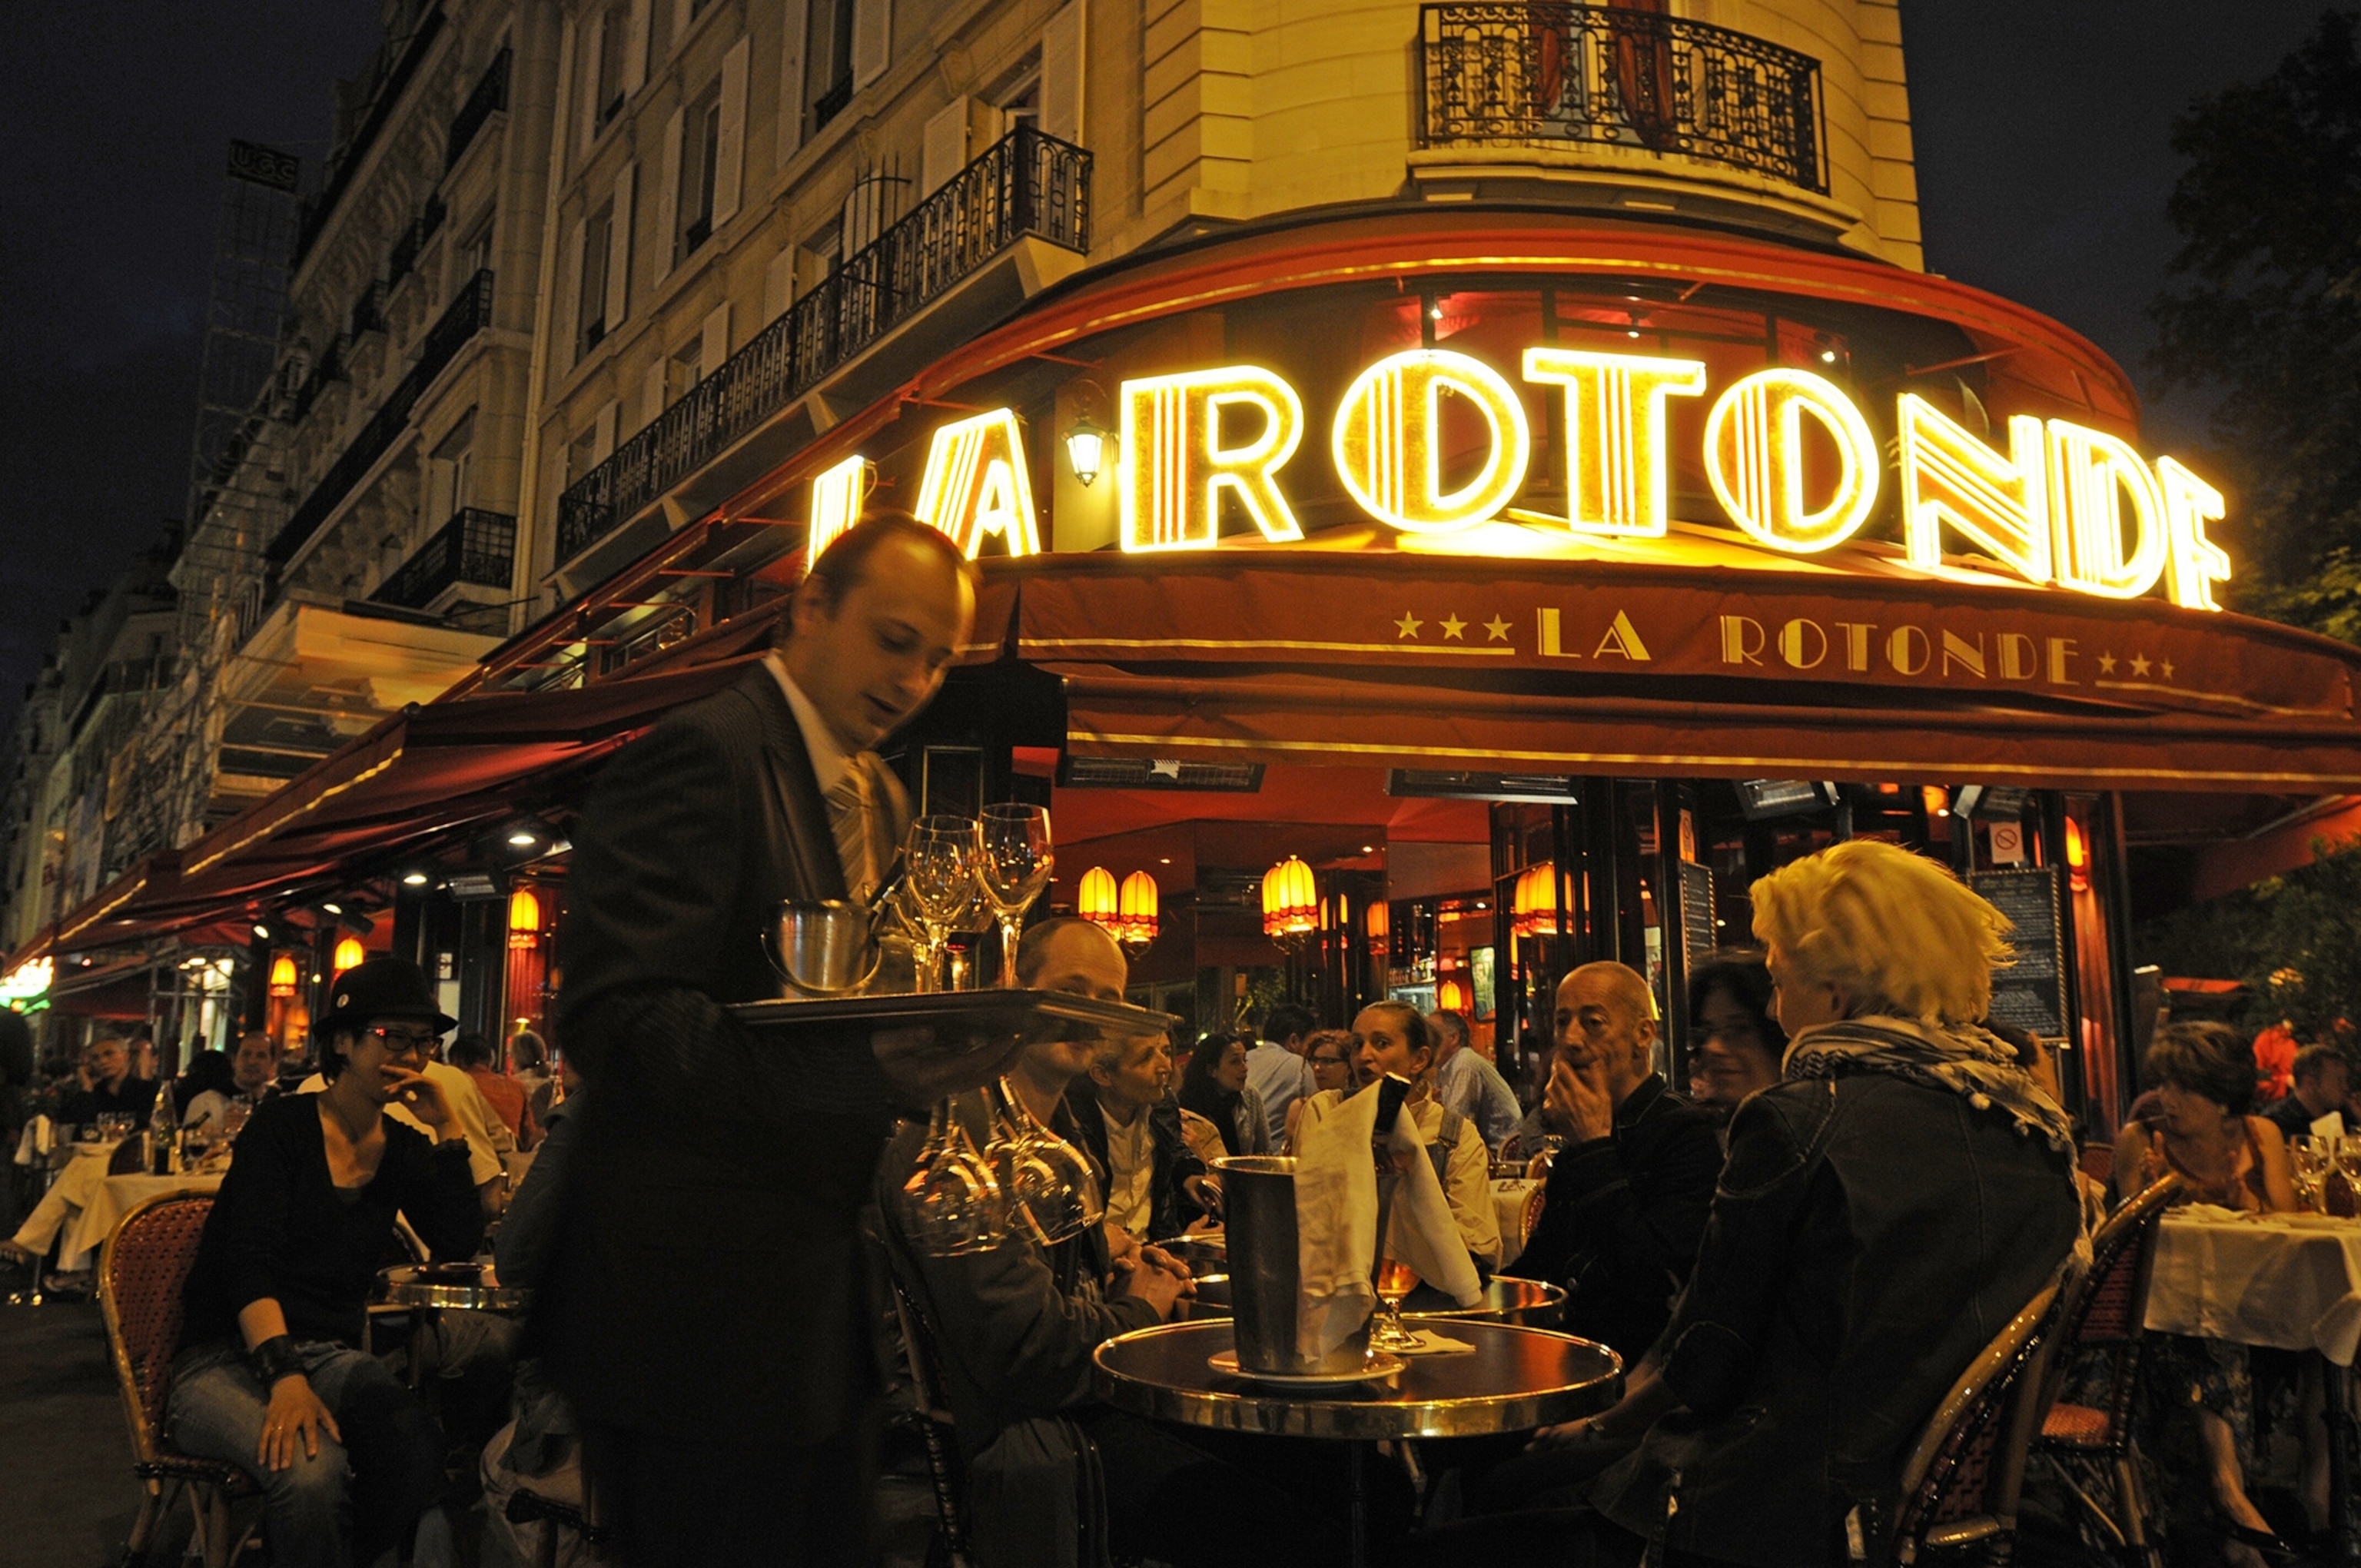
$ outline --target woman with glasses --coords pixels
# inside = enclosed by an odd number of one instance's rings
[[[1357,1087],[1354,1064],[1357,1046],[1350,1030],[1323,1029],[1311,1036],[1306,1044],[1303,1059],[1311,1069],[1318,1092],[1334,1091],[1340,1095],[1348,1094]],[[1286,1120],[1285,1149],[1291,1152],[1306,1098],[1289,1104]]]
[[[437,1038],[454,1021],[439,1013],[417,967],[399,959],[377,959],[338,978],[320,1029],[323,1091],[268,1100],[250,1117],[208,1220],[184,1294],[186,1321],[167,1410],[167,1435],[182,1452],[241,1465],[259,1482],[273,1561],[342,1568],[399,1548],[442,1490],[445,1443],[426,1409],[374,1357],[360,1350],[368,1289],[403,1214],[439,1258],[467,1258],[480,1241],[483,1222],[459,1118],[438,1085],[422,1070]],[[428,1131],[422,1133],[390,1113],[399,1104]]]

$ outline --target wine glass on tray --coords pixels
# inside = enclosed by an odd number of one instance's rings
[[[1012,989],[1017,985],[1016,963],[1019,922],[1023,914],[1045,888],[1053,875],[1054,861],[1049,812],[1040,806],[1003,802],[985,806],[980,823],[980,872],[983,889],[999,920],[1002,941],[1000,986]]]
[[[939,966],[944,945],[954,924],[972,894],[978,876],[978,825],[970,817],[932,814],[917,819],[911,826],[906,850],[906,896],[924,933],[917,975],[921,992],[939,990]]]

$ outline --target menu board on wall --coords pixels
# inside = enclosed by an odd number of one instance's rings
[[[1691,965],[1712,953],[1719,945],[1712,872],[1708,867],[1685,860],[1679,863],[1680,896],[1680,917],[1685,959]]]
[[[2062,1037],[2067,1034],[2059,874],[2056,867],[1986,871],[1970,875],[1970,884],[2013,922],[2015,928],[2009,939],[2017,956],[2013,965],[1995,971],[1990,1014],[1994,1020],[2049,1039]]]

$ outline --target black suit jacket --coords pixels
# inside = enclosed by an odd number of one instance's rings
[[[1187,1145],[1177,1103],[1168,1100],[1148,1109],[1152,1155],[1150,1235],[1146,1240],[1159,1241],[1179,1235],[1202,1212],[1182,1187],[1186,1179],[1207,1174],[1205,1165]],[[1113,1177],[1104,1113],[1097,1101],[1093,1080],[1085,1076],[1075,1079],[1068,1087],[1065,1102],[1081,1140],[1094,1165],[1104,1189],[1112,1193]]]
[[[747,1031],[725,1006],[780,994],[761,936],[781,900],[843,897],[846,888],[827,810],[795,715],[769,671],[757,667],[731,687],[671,715],[608,765],[576,830],[558,1010],[564,1045],[597,1091],[585,1111],[561,1245],[534,1314],[559,1382],[590,1419],[642,1431],[708,1437],[719,1430],[790,1444],[823,1442],[848,1426],[871,1386],[869,1288],[855,1228],[893,1113],[888,1086],[862,1031],[794,1037]],[[896,833],[906,812],[897,792],[887,805]]]

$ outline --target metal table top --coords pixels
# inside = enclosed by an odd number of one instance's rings
[[[1620,1398],[1624,1379],[1620,1357],[1604,1346],[1548,1331],[1480,1321],[1452,1321],[1438,1331],[1473,1346],[1473,1352],[1410,1357],[1404,1370],[1382,1381],[1317,1389],[1279,1388],[1216,1372],[1209,1357],[1232,1348],[1232,1325],[1224,1320],[1166,1324],[1121,1335],[1102,1344],[1094,1354],[1097,1396],[1121,1409],[1177,1424],[1286,1436],[1368,1441],[1468,1436],[1531,1430],[1598,1413]]]
[[[420,1308],[475,1310],[497,1312],[519,1312],[528,1305],[531,1292],[522,1288],[498,1285],[486,1278],[483,1267],[474,1264],[430,1265],[395,1266],[379,1272],[379,1299],[385,1302]]]
[[[1483,1320],[1541,1328],[1556,1328],[1563,1319],[1567,1293],[1560,1286],[1509,1277],[1496,1277],[1485,1284],[1483,1299],[1474,1307],[1462,1308],[1440,1291],[1422,1283],[1404,1301],[1403,1316],[1409,1319]],[[1230,1278],[1225,1273],[1201,1275],[1196,1296],[1183,1300],[1187,1321],[1231,1317]]]

